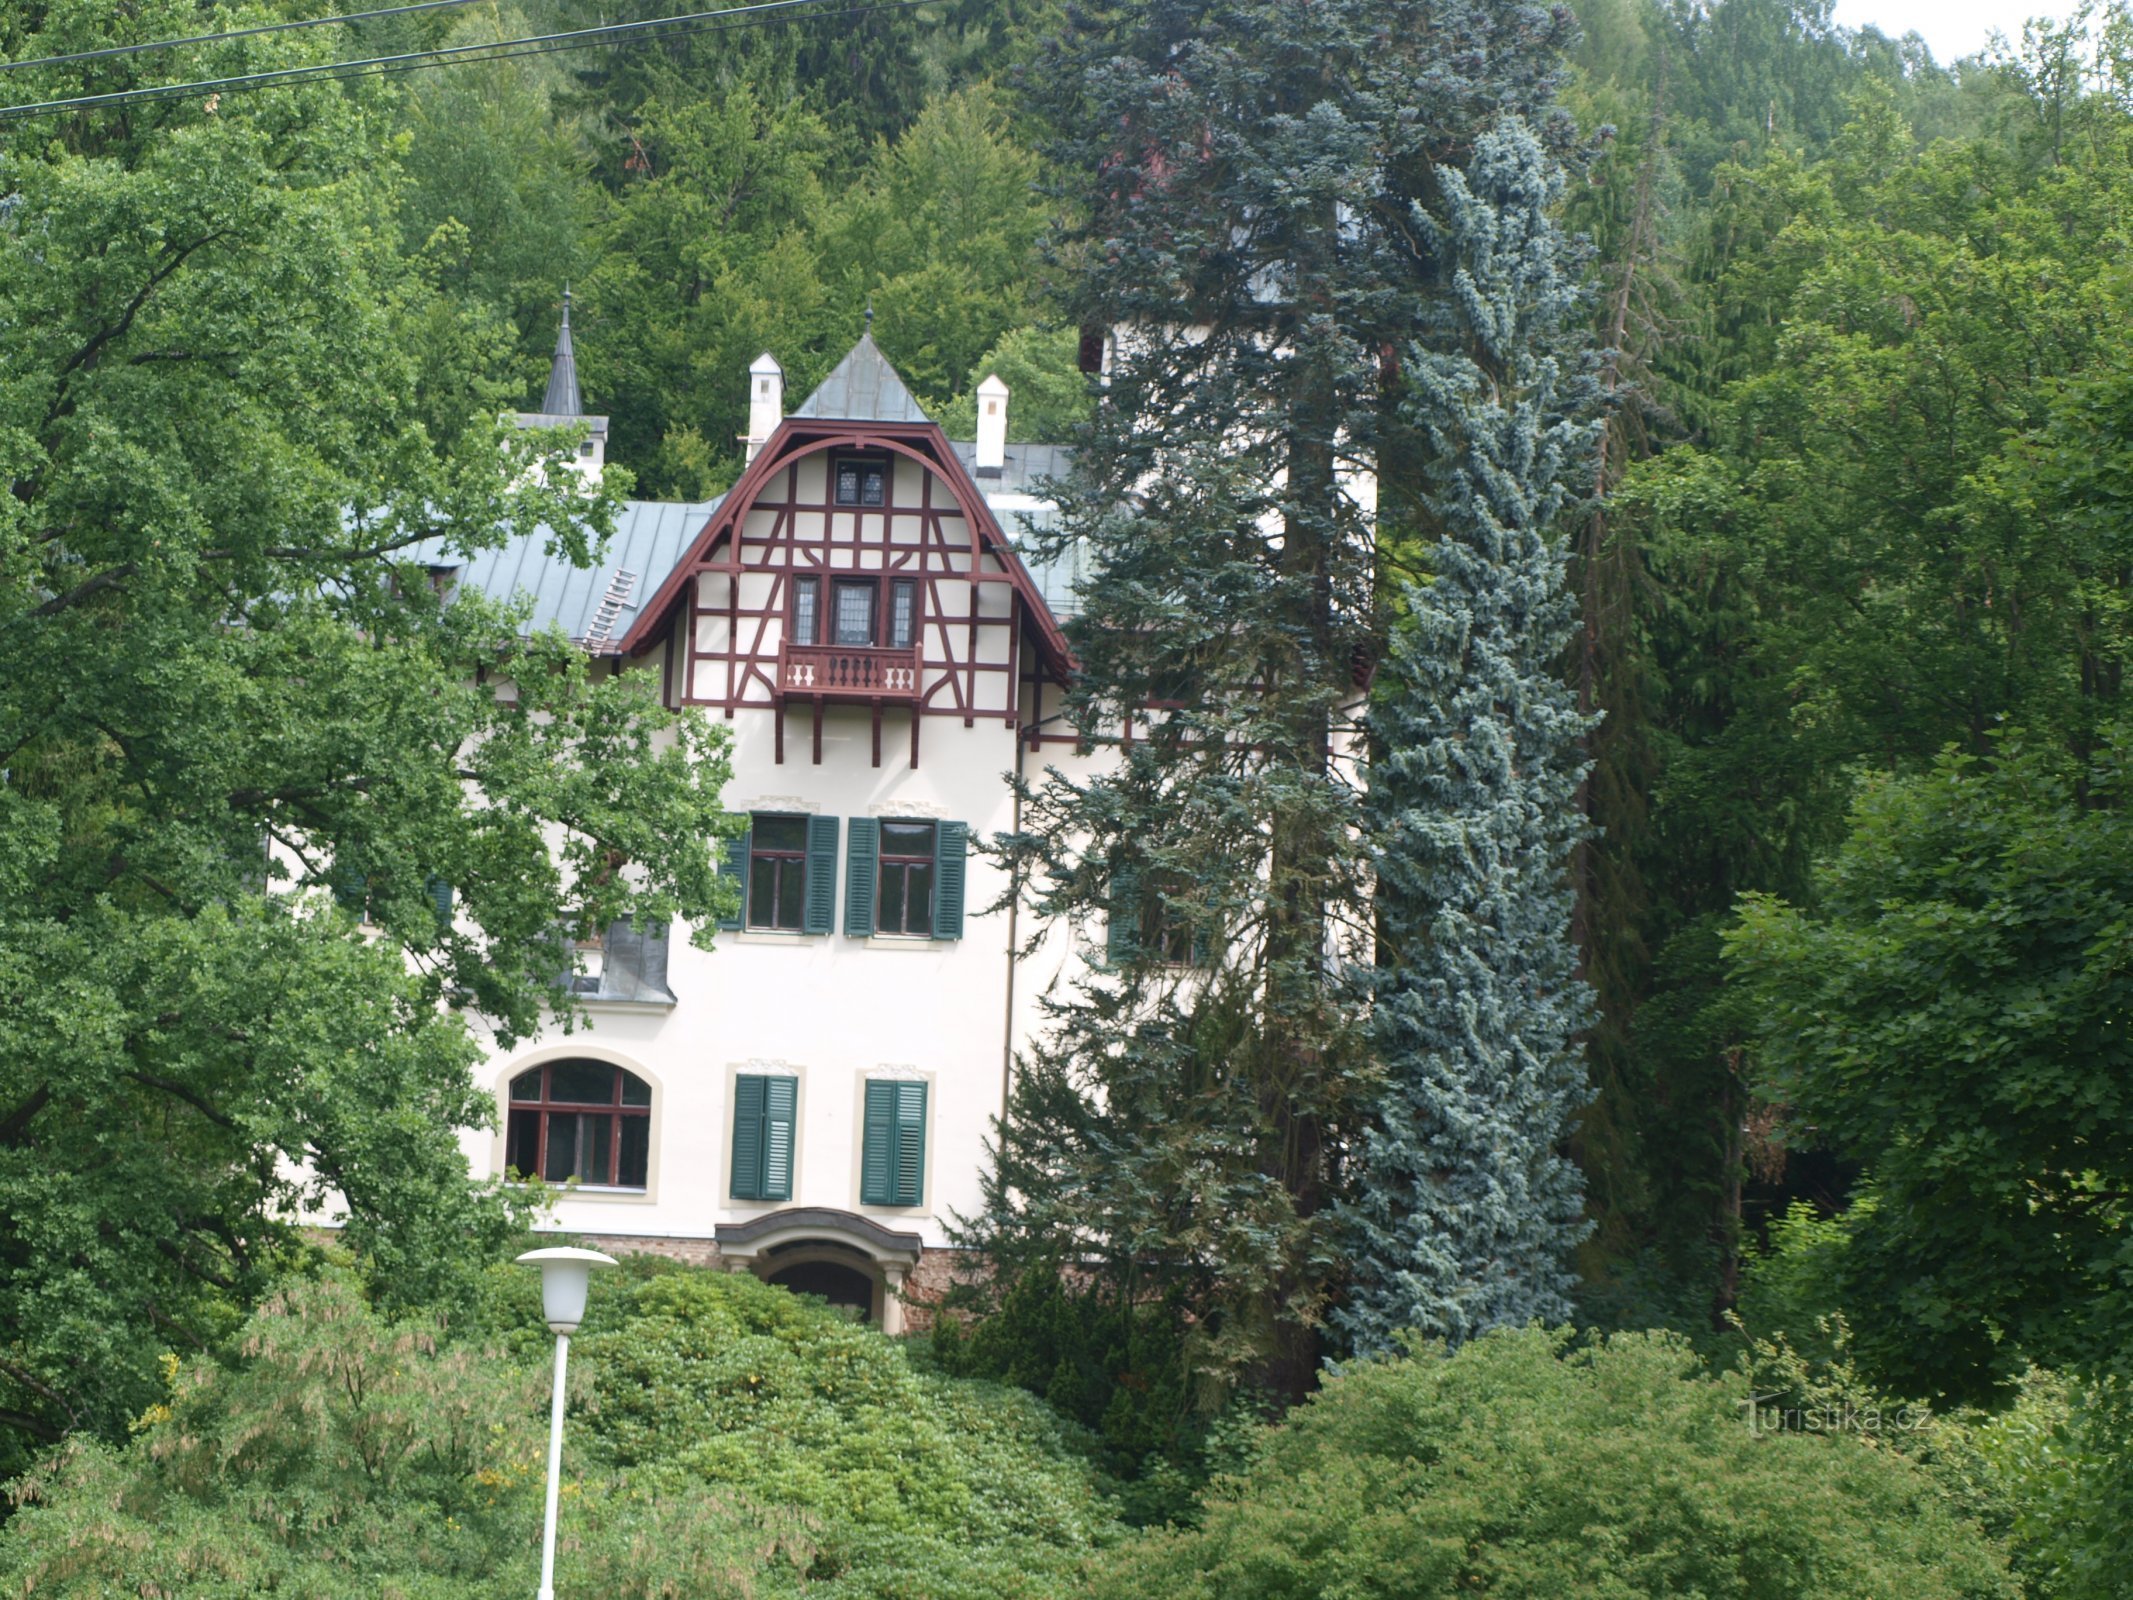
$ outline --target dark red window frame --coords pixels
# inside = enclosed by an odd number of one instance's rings
[[[893,476],[891,460],[885,455],[843,454],[832,456],[829,469],[829,499],[833,509],[877,510],[886,508]],[[857,468],[860,475],[855,482],[855,498],[846,501],[841,494],[841,475],[845,467]],[[866,475],[870,471],[879,475],[880,497],[871,501],[866,498]]]
[[[749,835],[749,880],[747,892],[747,928],[771,931],[801,932],[806,930],[807,882],[809,863],[808,818],[765,813],[758,818]],[[762,823],[797,822],[800,842],[795,846],[779,846],[763,843],[767,832]],[[792,922],[780,921],[780,907],[788,898],[783,891],[786,874],[796,874],[799,889],[791,899],[797,909]],[[757,863],[770,864],[769,893],[756,893]]]
[[[919,631],[919,592],[916,580],[909,578],[894,578],[889,582],[886,614],[881,620],[881,631],[889,648],[908,648],[917,640]],[[905,603],[905,613],[899,626],[899,603]]]
[[[829,588],[828,629],[829,642],[833,647],[850,648],[874,648],[880,640],[882,624],[879,581],[871,575],[838,573],[833,575]],[[846,640],[841,636],[842,594],[847,591],[865,591],[867,599],[867,615],[866,636],[864,640]]]
[[[531,1177],[548,1172],[549,1143],[552,1119],[560,1114],[578,1118],[608,1116],[606,1175],[574,1174],[583,1182],[624,1189],[645,1189],[649,1171],[633,1173],[632,1181],[623,1181],[624,1122],[642,1120],[645,1134],[637,1150],[648,1170],[651,1086],[613,1063],[584,1058],[570,1058],[541,1064],[513,1076],[508,1093],[506,1166]],[[608,1100],[554,1100],[552,1090],[555,1068],[599,1068],[613,1074]],[[531,1166],[525,1162],[526,1117],[531,1116],[534,1146]],[[522,1098],[521,1085],[532,1075],[539,1074],[536,1098]],[[642,1093],[642,1104],[632,1103],[631,1086]]]
[[[923,926],[916,935],[930,938],[933,930],[934,895],[939,843],[939,823],[920,819],[897,819],[882,823],[877,854],[879,887],[876,893],[876,933],[887,936],[911,935],[911,868],[923,868]],[[922,853],[891,850],[888,845],[893,827],[926,827],[928,848]],[[890,886],[893,881],[897,887],[899,903],[892,908]]]
[[[818,643],[822,629],[821,577],[813,572],[793,575],[791,586],[790,610],[788,626],[792,643],[803,646],[812,646]],[[803,620],[800,602],[804,590],[811,600]]]

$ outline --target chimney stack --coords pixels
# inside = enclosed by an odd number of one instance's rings
[[[988,375],[976,388],[977,419],[974,467],[977,475],[996,476],[1002,473],[1007,435],[1007,410],[1011,390],[997,374]]]
[[[783,372],[778,362],[766,351],[751,364],[749,370],[749,409],[748,432],[742,437],[746,447],[746,459],[752,462],[783,419]]]

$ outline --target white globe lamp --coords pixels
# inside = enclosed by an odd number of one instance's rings
[[[542,1273],[543,1317],[557,1338],[551,1410],[551,1431],[546,1489],[546,1506],[539,1600],[554,1600],[553,1573],[556,1538],[565,1388],[569,1339],[584,1319],[592,1268],[617,1265],[612,1258],[597,1251],[570,1247],[553,1247],[526,1252],[517,1258],[519,1263],[536,1265]]]

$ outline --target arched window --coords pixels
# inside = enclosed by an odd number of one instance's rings
[[[647,1182],[651,1088],[643,1080],[610,1063],[582,1058],[552,1061],[517,1074],[510,1084],[505,1165],[515,1172],[557,1183],[576,1178],[581,1184],[642,1190]]]

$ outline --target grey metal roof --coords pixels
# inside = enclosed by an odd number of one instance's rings
[[[523,593],[532,599],[531,629],[557,625],[572,639],[598,646],[624,636],[637,608],[648,600],[687,552],[688,546],[720,502],[716,499],[701,503],[625,502],[618,514],[616,530],[600,560],[591,569],[574,568],[565,557],[546,548],[549,535],[545,527],[514,538],[499,548],[479,552],[470,560],[448,556],[436,545],[417,546],[410,557],[433,566],[455,567],[457,582],[502,601]]]
[[[541,411],[543,415],[576,417],[583,412],[576,370],[570,320],[571,294],[566,286],[563,294],[562,313],[549,379]]]
[[[986,493],[1034,493],[1043,479],[1065,475],[1073,455],[1072,447],[1053,444],[1007,444],[1004,448],[1004,462],[998,474],[980,474],[975,466],[976,445],[972,442],[952,441],[950,446]]]
[[[931,421],[867,332],[792,415],[800,418],[904,423],[925,423]]]
[[[1080,614],[1082,607],[1078,589],[1087,571],[1085,542],[1078,539],[1054,557],[1046,560],[1032,549],[1032,534],[1055,526],[1058,517],[1055,509],[1005,508],[995,506],[993,511],[1055,619],[1063,620]]]

